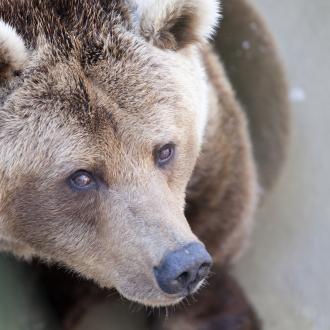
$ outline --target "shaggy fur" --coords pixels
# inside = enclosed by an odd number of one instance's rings
[[[217,1],[187,0],[182,1],[172,0],[131,0],[136,6],[136,18],[138,31],[149,41],[158,47],[177,50],[188,45],[193,41],[203,40],[205,38],[210,38],[214,32],[219,18],[219,7]]]
[[[0,45],[0,54],[10,73],[0,77],[0,248],[27,258],[35,256],[53,263],[57,262],[107,288],[114,287],[128,299],[154,306],[175,304],[182,299],[162,293],[154,279],[153,269],[167,252],[191,242],[203,241],[217,263],[223,267],[233,262],[246,248],[258,199],[257,173],[246,116],[237,100],[221,63],[206,42],[218,17],[217,1],[209,0],[203,6],[201,1],[155,1],[153,6],[144,6],[142,1],[106,0],[5,0],[0,3],[0,18],[15,36],[13,40],[23,40],[26,46],[24,61],[2,55],[15,53],[9,42]],[[97,190],[82,192],[73,191],[67,184],[69,175],[80,169],[91,171],[97,179]],[[157,168],[154,161],[155,150],[166,143],[175,143],[176,151],[173,162],[163,169]],[[256,323],[251,315],[251,330]],[[7,32],[0,27],[0,37]]]

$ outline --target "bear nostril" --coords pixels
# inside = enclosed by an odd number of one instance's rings
[[[183,273],[179,275],[176,279],[176,281],[177,281],[182,285],[184,286],[189,281],[189,277],[190,277],[188,272],[183,272]]]
[[[165,256],[159,267],[154,268],[155,274],[158,285],[165,293],[186,295],[192,292],[202,280],[206,278],[210,269],[212,262],[212,260],[210,256],[202,245],[198,243],[192,243]]]

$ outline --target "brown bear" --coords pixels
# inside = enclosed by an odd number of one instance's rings
[[[205,284],[212,262],[221,270],[212,277],[209,289],[203,290],[199,303],[184,314],[179,313],[166,323],[156,327],[170,329],[236,329],[239,322],[242,329],[257,329],[259,324],[240,290],[223,272],[244,250],[249,239],[260,190],[269,188],[281,162],[287,134],[287,120],[285,110],[275,110],[270,101],[249,99],[249,91],[262,85],[257,72],[247,72],[249,79],[235,75],[236,70],[227,69],[233,84],[243,84],[240,89],[246,92],[241,100],[248,112],[243,111],[221,62],[208,42],[219,20],[219,3],[214,0],[2,0],[0,7],[0,248],[28,259],[35,257],[51,263],[58,263],[97,283],[101,287],[114,288],[125,297],[148,306],[174,305],[196,292]],[[230,35],[217,38],[216,49],[228,49],[223,55],[224,64],[232,56]],[[231,320],[224,313],[228,305],[221,300],[237,293],[240,298]],[[263,54],[268,60],[257,62],[272,71],[278,65],[275,53]],[[281,98],[285,91],[285,82],[280,71],[275,85]],[[239,22],[242,18],[235,10],[237,4],[249,6],[241,0],[227,6]],[[272,40],[265,40],[265,50],[273,48]],[[253,121],[249,132],[246,112]],[[242,25],[233,22],[231,33]],[[237,57],[237,67],[247,59]],[[262,22],[255,18],[253,23],[264,27]],[[270,92],[263,97],[273,97]]]

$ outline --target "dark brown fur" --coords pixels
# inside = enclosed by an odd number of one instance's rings
[[[155,323],[155,329],[160,330],[225,330],[261,330],[261,324],[253,309],[249,305],[249,303],[240,287],[232,277],[220,269],[216,269],[218,275],[213,280],[210,286],[204,289],[198,296],[198,303],[194,303],[188,308],[181,308],[171,317],[164,321],[162,325]]]

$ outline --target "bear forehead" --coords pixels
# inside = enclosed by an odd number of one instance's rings
[[[120,29],[132,29],[130,9],[124,0],[113,0],[109,1],[97,0],[60,0],[56,1],[48,0],[4,0],[0,2],[0,18],[14,27],[17,31],[30,46],[34,48],[38,41],[38,37],[42,34],[51,42],[60,46],[65,51],[72,46],[72,35],[81,35],[85,37],[94,33],[110,33],[115,36]]]
[[[121,126],[126,127],[130,126],[134,132],[134,121],[140,125],[149,125],[161,127],[161,123],[173,124],[179,113],[178,109],[183,105],[180,95],[174,88],[175,83],[171,78],[169,73],[153,62],[148,55],[148,61],[140,62],[138,53],[133,60],[115,60],[110,57],[87,67],[83,67],[76,56],[72,56],[65,61],[50,63],[42,60],[40,65],[26,70],[21,77],[22,81],[13,92],[9,100],[20,112],[46,117],[52,112],[50,119],[57,115],[65,120],[69,117],[90,130],[102,129],[110,124],[116,133]]]
[[[33,56],[31,61],[18,79],[20,83],[16,84],[10,99],[15,108],[21,112],[21,116],[32,113],[37,121],[42,116],[43,127],[51,127],[46,121],[52,121],[55,116],[59,117],[64,126],[70,127],[76,124],[92,132],[94,138],[96,132],[101,131],[104,137],[104,128],[116,134],[115,139],[123,140],[124,135],[129,138],[125,141],[130,141],[138,136],[143,136],[145,141],[166,142],[173,137],[173,132],[183,131],[174,128],[189,126],[191,119],[187,117],[188,113],[180,110],[189,108],[183,99],[184,92],[176,79],[178,65],[175,60],[176,55],[155,48],[134,32],[131,23],[131,14],[124,1],[96,1],[69,0],[49,1],[27,0],[21,1],[7,0],[0,3],[0,18],[13,25],[27,43]]]

